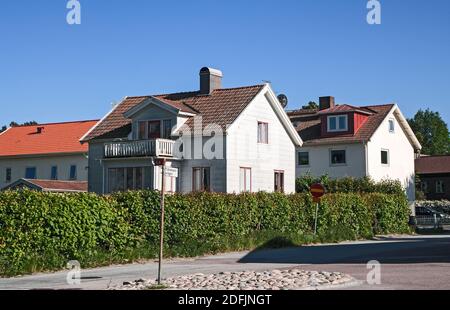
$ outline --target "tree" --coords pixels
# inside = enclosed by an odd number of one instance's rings
[[[37,125],[39,124],[35,121],[23,122],[25,123],[20,124],[16,122],[12,121],[9,126],[12,127],[28,126],[33,125]],[[6,130],[8,128],[6,125],[0,128],[0,133]]]
[[[302,106],[302,109],[318,109],[319,107],[319,106],[316,102],[312,101],[310,101],[306,106]]]
[[[416,114],[413,119],[409,119],[408,121],[411,127],[423,148],[421,153],[428,155],[441,155],[450,154],[450,134],[447,125],[443,120],[438,112],[434,112],[428,109],[424,111],[420,109]]]

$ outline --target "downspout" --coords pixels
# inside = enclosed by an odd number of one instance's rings
[[[368,143],[367,141],[363,141],[364,146],[365,158],[365,176],[368,177],[369,175],[368,158]]]

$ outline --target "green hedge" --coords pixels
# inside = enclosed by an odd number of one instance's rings
[[[334,179],[330,178],[326,175],[319,177],[315,177],[308,175],[296,179],[296,193],[304,193],[309,192],[311,184],[320,183],[324,185],[328,193],[375,193],[396,194],[400,195],[406,193],[400,181],[396,180],[385,180],[378,182],[373,181],[370,177],[356,178],[350,177],[346,177],[338,179]]]
[[[407,232],[409,211],[404,195],[368,194],[343,193],[326,195],[320,207],[317,238],[312,236],[314,219],[314,205],[309,194],[284,195],[263,193],[234,195],[204,193],[167,196],[165,250],[168,256],[192,256],[223,251],[250,249],[264,245],[279,246],[324,241],[328,242],[371,237],[375,234]],[[83,267],[95,266],[134,261],[144,258],[155,258],[158,252],[159,224],[159,193],[150,191],[118,193],[111,196],[104,197],[93,194],[58,194],[26,191],[0,192],[0,275],[13,275],[46,270],[62,269],[69,260],[78,259]]]

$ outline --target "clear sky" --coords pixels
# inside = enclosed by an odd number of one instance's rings
[[[382,25],[367,25],[367,0],[230,0],[224,1],[202,0],[168,0],[162,1],[140,0],[81,0],[82,24],[70,26],[66,22],[67,0],[0,0],[0,125],[33,120],[41,123],[100,118],[111,109],[111,103],[127,96],[194,90],[198,89],[198,70],[204,66],[211,66],[224,71],[224,87],[245,86],[270,80],[275,91],[286,94],[290,99],[289,109],[295,108],[321,96],[334,95],[338,103],[361,105],[397,102],[406,116],[411,117],[420,107],[440,111],[446,122],[450,123],[450,0],[382,0]]]

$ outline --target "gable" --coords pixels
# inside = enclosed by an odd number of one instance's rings
[[[303,145],[303,142],[296,130],[293,126],[291,121],[268,84],[264,88],[247,106],[236,118],[230,125],[227,130],[233,129],[236,123],[238,123],[239,119],[246,116],[247,110],[251,109],[254,104],[258,101],[264,100],[268,106],[275,115],[280,123],[283,129],[284,129],[294,145],[298,147]],[[259,117],[258,113],[254,113],[256,118]],[[263,121],[263,118],[258,120]]]

